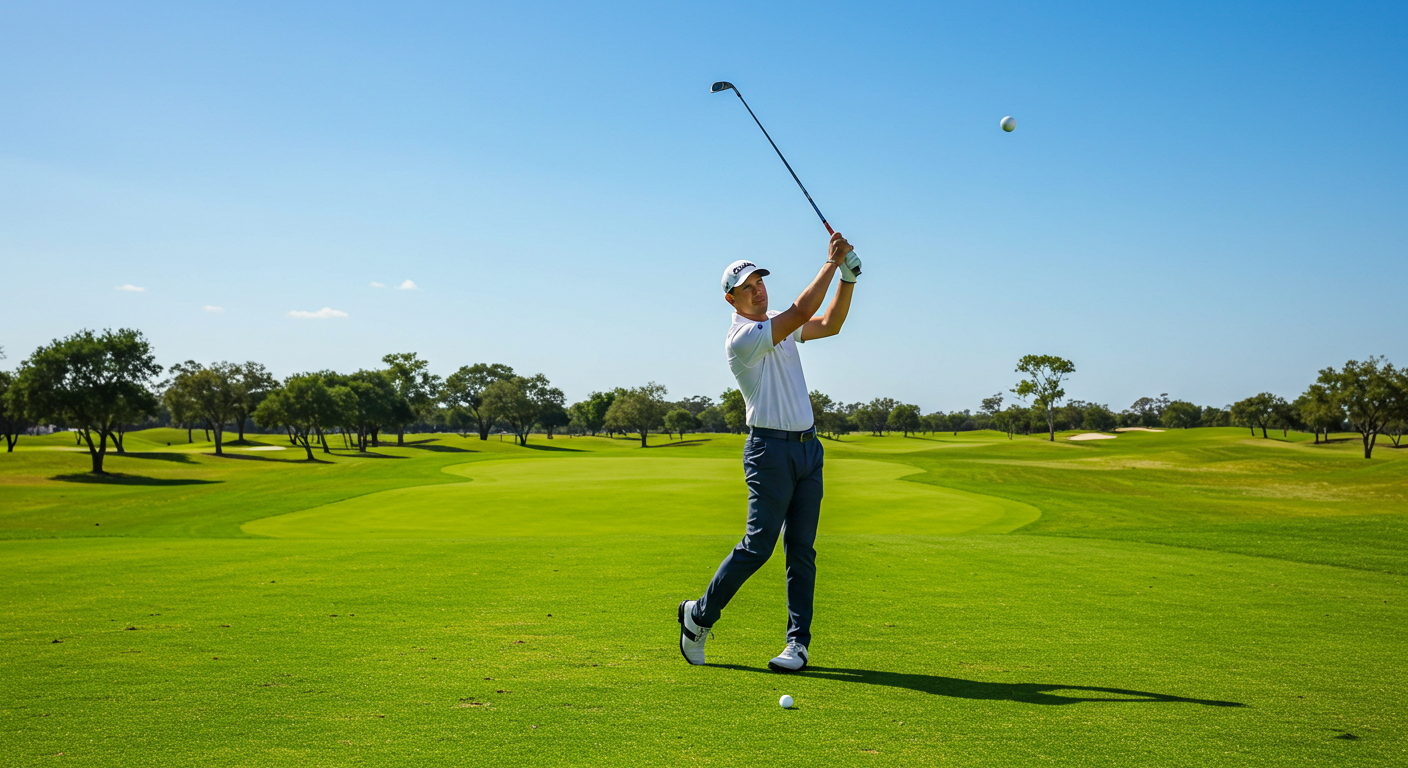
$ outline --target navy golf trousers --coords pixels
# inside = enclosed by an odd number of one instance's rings
[[[702,626],[712,626],[743,583],[769,559],[781,534],[786,560],[788,619],[787,640],[810,645],[816,572],[814,546],[823,491],[823,449],[818,439],[796,442],[777,438],[749,436],[744,449],[744,473],[749,492],[746,531],[742,540],[723,561],[694,610],[696,622]]]

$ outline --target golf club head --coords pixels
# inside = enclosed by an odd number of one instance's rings
[[[731,89],[735,89],[732,83],[724,81],[720,81],[712,84],[711,89],[711,93],[716,93]]]

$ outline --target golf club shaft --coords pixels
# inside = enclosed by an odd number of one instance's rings
[[[734,85],[733,90],[758,125],[781,160],[817,214],[829,234],[834,235],[834,231],[793,170],[768,133],[742,96],[740,91]]]

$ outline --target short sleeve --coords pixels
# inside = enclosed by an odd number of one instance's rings
[[[797,344],[804,343],[803,334],[803,329],[806,325],[804,324],[798,327],[790,336]]]
[[[773,347],[772,338],[771,319],[764,321],[735,325],[730,333],[728,340],[728,350],[730,358],[736,360],[745,367],[751,368],[758,364]]]

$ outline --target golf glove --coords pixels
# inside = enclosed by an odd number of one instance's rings
[[[850,283],[856,282],[857,277],[861,272],[861,261],[854,250],[848,252],[843,263],[840,267],[841,277],[842,281]]]

